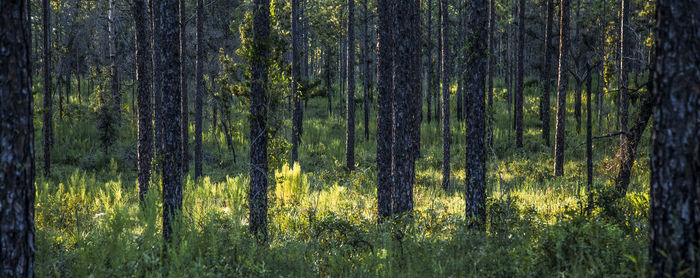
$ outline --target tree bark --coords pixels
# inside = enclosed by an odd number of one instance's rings
[[[650,277],[698,277],[700,273],[700,207],[698,199],[700,191],[700,111],[700,59],[698,53],[697,35],[700,30],[696,20],[700,10],[697,1],[677,1],[659,0],[656,7],[658,35],[656,42],[657,48],[653,95],[655,99],[653,108],[654,130],[651,155],[650,202]]]
[[[162,108],[163,116],[168,121],[163,121],[162,139],[163,143],[162,162],[163,204],[163,235],[165,240],[170,242],[172,238],[172,224],[175,217],[182,209],[182,160],[180,111],[181,107],[180,76],[180,60],[178,48],[179,37],[178,26],[178,2],[175,0],[159,1],[153,8],[158,12],[161,27],[155,31],[160,33],[155,37],[162,40],[159,44],[160,62],[162,66],[162,72],[161,87],[163,91],[163,104]]]
[[[515,121],[516,143],[517,148],[523,147],[523,110],[524,78],[524,47],[525,43],[524,39],[525,29],[525,0],[519,0],[518,33],[518,43],[517,85],[515,99]]]
[[[561,7],[560,28],[560,42],[559,59],[558,80],[557,103],[556,129],[555,134],[555,162],[554,166],[555,170],[554,176],[559,176],[563,175],[564,169],[565,129],[566,113],[566,96],[568,84],[567,67],[568,69],[566,54],[569,49],[569,28],[570,6],[570,0],[561,0],[560,9]]]
[[[186,47],[187,43],[186,28],[185,29],[186,21],[185,16],[186,12],[185,0],[179,0],[179,40],[180,62],[180,77],[181,105],[180,109],[181,125],[182,166],[182,173],[186,176],[189,170],[189,111],[188,88],[187,78],[188,74],[186,61],[187,59],[187,51]]]
[[[488,36],[487,21],[490,17],[487,11],[486,0],[474,0],[470,2],[471,18],[470,26],[473,26],[472,33],[469,37],[470,39],[471,51],[465,55],[469,56],[468,64],[471,68],[468,83],[470,87],[467,94],[466,142],[465,147],[466,160],[465,169],[466,175],[465,180],[466,218],[472,218],[479,224],[485,223],[486,211],[485,202],[486,198],[485,175],[485,144],[484,139],[486,134],[485,125],[485,80],[489,70],[484,71],[489,60],[486,56],[490,53],[484,41],[484,37]]]
[[[119,116],[121,112],[121,98],[119,88],[119,74],[116,59],[116,49],[115,20],[115,12],[116,6],[115,0],[110,0],[109,3],[108,27],[109,35],[109,50],[111,90],[112,95],[111,104],[113,107],[115,115],[117,118],[117,122],[119,122]]]
[[[151,79],[152,75],[151,68],[152,64],[151,59],[152,57],[150,41],[150,25],[148,19],[146,0],[133,0],[132,13],[134,18],[137,66],[136,69],[137,73],[136,78],[138,89],[138,104],[137,108],[138,116],[138,192],[139,199],[142,203],[149,188],[149,184],[151,179],[151,162],[153,155],[153,136],[151,86]]]
[[[367,0],[363,0],[363,11],[364,21],[363,28],[364,26],[363,39],[363,49],[364,53],[363,58],[363,69],[364,76],[363,80],[364,94],[364,132],[365,140],[368,141],[369,139],[369,121],[370,101],[369,97],[370,85],[370,75],[369,71],[370,65],[369,36],[369,4]]]
[[[592,66],[588,65],[588,72],[586,80],[587,84],[586,87],[587,98],[586,109],[587,114],[586,123],[586,146],[587,184],[588,188],[592,188],[593,182],[593,166],[592,159],[593,161],[592,144],[592,117],[591,104],[592,100],[591,96],[592,82]]]
[[[300,79],[301,69],[301,36],[300,11],[300,0],[292,0],[291,5],[291,14],[292,56],[292,97],[293,101],[292,122],[292,143],[291,160],[292,164],[298,160],[298,151],[301,133],[300,129],[301,115],[301,106],[299,86],[301,81]]]
[[[550,147],[550,106],[551,84],[551,70],[552,66],[551,51],[553,49],[551,41],[554,10],[554,5],[553,0],[546,0],[546,22],[544,48],[543,90],[540,99],[540,118],[542,126],[541,127],[542,136],[546,146]]]
[[[394,94],[393,87],[394,41],[392,33],[394,12],[394,0],[378,0],[377,5],[378,20],[377,33],[377,99],[378,103],[377,116],[377,185],[378,219],[382,220],[392,215],[392,202],[394,187],[392,171],[392,128],[394,124],[392,113],[392,106]]]
[[[628,70],[629,59],[631,55],[630,30],[631,32],[630,21],[630,0],[621,0],[621,9],[620,14],[621,14],[620,37],[620,68],[619,72],[620,76],[619,81],[619,92],[620,130],[624,132],[628,132],[628,108],[629,104],[628,87]],[[624,141],[621,136],[621,145]]]
[[[49,0],[42,0],[43,38],[43,68],[43,106],[44,110],[43,117],[43,125],[42,129],[43,135],[43,148],[44,176],[47,177],[51,174],[51,164],[50,153],[53,137],[52,108],[52,100],[51,87],[52,85],[50,71],[50,62],[51,58],[50,43],[50,35],[49,31],[50,27],[50,11]]]
[[[443,153],[442,172],[442,187],[445,191],[449,188],[450,180],[450,113],[449,109],[450,105],[449,96],[450,77],[448,73],[449,69],[449,43],[448,41],[449,31],[448,27],[449,15],[447,4],[447,0],[440,0],[441,20],[441,43],[442,47],[441,52],[441,65],[442,117],[442,149]]]
[[[354,98],[355,94],[355,67],[354,54],[355,50],[354,35],[354,0],[348,0],[347,38],[346,51],[347,58],[346,59],[347,64],[346,68],[347,72],[347,77],[346,112],[346,167],[350,170],[354,170],[355,130],[355,102]]]
[[[35,175],[34,156],[33,99],[31,89],[31,70],[30,45],[31,33],[27,3],[23,0],[9,0],[0,2],[0,49],[0,106],[0,253],[0,269],[3,277],[33,277],[35,248],[34,241],[34,223]]]
[[[266,88],[268,80],[268,74],[267,61],[269,53],[269,46],[267,42],[270,35],[270,0],[254,0],[252,8],[254,17],[252,47],[253,51],[251,67],[251,75],[252,79],[250,105],[251,120],[250,127],[250,187],[248,199],[250,210],[249,220],[250,224],[250,232],[260,240],[266,243],[268,234],[267,227],[267,176],[268,168],[267,157],[268,129],[266,124],[267,120],[267,97]]]
[[[196,88],[195,97],[195,154],[194,172],[195,181],[203,175],[202,167],[202,158],[203,154],[202,149],[202,120],[203,98],[203,71],[204,55],[203,34],[204,8],[203,0],[197,0],[196,15],[196,54],[195,77],[195,84]]]
[[[432,34],[432,0],[427,0],[427,30],[427,54],[428,58],[427,65],[427,88],[426,92],[427,114],[427,121],[430,122],[432,121],[432,107],[433,85],[434,85],[433,78],[433,63]]]

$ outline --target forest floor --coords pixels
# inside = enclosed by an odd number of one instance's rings
[[[526,88],[524,148],[515,148],[513,131],[508,132],[508,112],[504,91],[498,90],[495,96],[493,148],[487,149],[487,222],[484,230],[472,229],[464,218],[465,126],[452,117],[451,190],[440,189],[442,144],[439,122],[424,118],[421,130],[421,155],[416,164],[415,207],[413,214],[396,217],[380,225],[376,224],[376,114],[370,113],[370,140],[364,138],[362,103],[357,106],[356,172],[344,169],[344,114],[329,115],[326,98],[310,99],[305,114],[299,165],[287,166],[288,153],[289,121],[285,120],[271,148],[269,200],[269,245],[261,246],[247,233],[248,139],[247,111],[242,103],[233,103],[232,124],[233,139],[237,155],[235,163],[221,129],[214,132],[207,117],[204,128],[204,179],[192,181],[192,163],[183,190],[183,212],[175,228],[174,244],[164,249],[161,233],[160,187],[152,185],[143,208],[138,205],[136,178],[136,117],[129,103],[125,105],[116,143],[107,151],[98,142],[94,107],[79,105],[73,97],[62,120],[56,117],[52,176],[37,178],[36,219],[36,273],[38,277],[127,277],[189,277],[370,276],[432,277],[436,276],[489,277],[616,277],[645,276],[648,245],[649,131],[643,137],[628,196],[615,202],[606,197],[616,170],[614,157],[620,139],[615,137],[594,141],[594,187],[586,187],[585,148],[585,96],[581,133],[577,132],[571,92],[568,104],[565,176],[553,177],[553,147],[546,147],[539,131],[537,87]],[[594,136],[614,131],[614,107],[608,107],[601,128],[594,117]],[[35,116],[37,173],[41,174],[41,116]],[[334,99],[333,113],[338,113],[338,99]],[[554,128],[554,106],[550,122]],[[195,127],[190,125],[191,141]],[[589,199],[595,204],[589,211]]]

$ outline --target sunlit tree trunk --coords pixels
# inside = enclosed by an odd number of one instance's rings
[[[570,0],[561,0],[560,9],[561,7],[560,28],[560,41],[558,77],[557,106],[555,141],[555,162],[554,166],[555,172],[555,176],[559,176],[563,175],[564,167],[565,132],[566,110],[566,93],[568,85],[567,64],[567,55],[569,48],[569,28],[570,6]]]

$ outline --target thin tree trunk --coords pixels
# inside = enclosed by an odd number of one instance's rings
[[[377,120],[377,210],[378,217],[380,221],[392,215],[392,202],[394,187],[392,171],[392,128],[394,124],[392,114],[392,106],[394,93],[393,88],[393,52],[395,48],[392,33],[394,13],[394,9],[393,0],[378,0],[377,5],[378,20],[377,33],[377,97],[378,103]]]
[[[187,43],[186,28],[185,29],[186,21],[185,17],[186,11],[185,0],[179,0],[179,40],[180,62],[180,79],[181,105],[180,109],[181,125],[182,166],[182,173],[186,176],[189,170],[189,103],[187,78],[188,74],[186,61],[187,55],[187,51],[186,47]]]
[[[354,39],[354,0],[348,0],[348,10],[347,33],[347,56],[346,60],[347,64],[346,68],[347,70],[346,119],[346,167],[350,170],[354,170],[355,126],[355,102],[354,98],[355,94],[355,67],[354,54],[355,50]]]
[[[44,176],[47,177],[50,175],[51,171],[50,147],[52,144],[53,134],[52,111],[52,99],[51,88],[52,84],[51,80],[50,69],[51,52],[49,47],[50,45],[49,39],[50,39],[49,31],[50,27],[50,11],[49,0],[42,0],[43,38],[43,68],[43,106],[44,110],[43,117],[43,125],[42,129],[43,133],[43,148]]]
[[[301,104],[299,86],[301,81],[300,77],[301,71],[301,46],[302,34],[300,19],[300,0],[292,0],[291,5],[291,14],[292,56],[292,97],[293,101],[292,122],[292,143],[291,160],[292,164],[298,161],[298,151],[300,140],[301,130],[300,132],[301,110]]]
[[[255,52],[251,65],[251,75],[252,81],[250,103],[251,122],[250,127],[250,187],[248,201],[250,209],[249,210],[250,232],[263,242],[267,242],[267,186],[268,182],[267,177],[268,168],[267,157],[268,129],[266,125],[267,111],[266,103],[267,97],[266,88],[268,80],[267,57],[269,53],[268,41],[270,33],[270,0],[256,0],[252,3],[253,17],[253,48]]]
[[[203,154],[202,149],[202,120],[203,98],[203,81],[202,77],[203,73],[204,53],[203,36],[203,24],[204,18],[203,5],[203,0],[197,0],[196,15],[196,54],[195,77],[195,84],[196,88],[195,97],[195,153],[194,174],[195,180],[199,179],[203,175],[202,166],[202,158]]]
[[[450,104],[449,95],[450,77],[448,72],[450,67],[448,58],[450,58],[448,37],[449,35],[449,16],[447,4],[447,0],[440,0],[441,20],[441,44],[442,48],[441,53],[441,72],[442,94],[442,149],[443,153],[442,170],[442,186],[444,190],[448,190],[450,183],[450,110],[449,112]]]
[[[542,124],[541,129],[542,135],[546,146],[550,147],[550,122],[549,124],[551,85],[551,67],[552,69],[551,60],[551,51],[553,48],[551,42],[554,11],[554,5],[553,0],[546,0],[546,24],[545,33],[544,50],[543,89],[540,99],[540,119]]]
[[[428,58],[427,65],[428,63],[427,76],[427,88],[426,92],[427,112],[427,121],[430,122],[432,121],[432,109],[433,87],[433,64],[432,33],[432,0],[427,0],[427,38],[427,54]]]
[[[515,98],[515,121],[516,143],[517,148],[523,147],[523,117],[524,71],[524,51],[525,43],[524,39],[525,29],[525,0],[519,0],[518,33],[518,48],[517,81],[517,86]]]
[[[151,86],[151,80],[152,74],[151,69],[152,63],[151,59],[152,57],[150,41],[151,36],[150,31],[150,26],[147,11],[147,3],[143,0],[134,0],[132,8],[133,19],[134,17],[137,67],[136,70],[137,73],[136,78],[138,89],[138,104],[137,108],[138,116],[138,190],[139,201],[143,202],[149,188],[149,184],[151,179],[151,162],[153,155],[153,136]]]
[[[116,58],[116,51],[115,18],[115,12],[116,6],[115,0],[109,0],[109,14],[108,18],[109,24],[108,23],[109,37],[109,50],[110,70],[111,90],[112,96],[111,103],[110,103],[113,107],[115,115],[117,118],[117,122],[119,122],[119,118],[121,105],[121,99],[119,85],[119,75]]]
[[[566,116],[566,96],[568,84],[566,52],[567,53],[569,49],[569,28],[570,6],[570,0],[561,0],[560,9],[561,7],[560,28],[560,44],[559,59],[558,80],[557,103],[556,132],[555,133],[555,162],[554,167],[555,171],[554,175],[559,176],[563,175],[564,169],[565,128]]]
[[[364,28],[363,37],[363,48],[364,54],[363,69],[364,76],[363,80],[364,94],[364,132],[365,140],[369,140],[369,120],[370,102],[369,97],[370,85],[369,62],[370,64],[369,52],[369,12],[368,1],[364,0],[363,3]]]
[[[592,72],[593,68],[589,66],[586,81],[587,79],[586,91],[587,95],[586,102],[586,109],[587,113],[586,124],[586,140],[587,178],[587,187],[592,189],[593,181],[593,162],[592,143],[592,115],[591,106]]]

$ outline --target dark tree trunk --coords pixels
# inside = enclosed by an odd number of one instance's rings
[[[50,44],[49,40],[50,38],[49,32],[50,26],[50,11],[49,0],[42,0],[43,38],[43,65],[42,69],[43,73],[43,106],[44,110],[43,117],[43,125],[42,129],[43,135],[43,148],[44,176],[48,177],[51,172],[50,148],[52,144],[53,134],[52,111],[52,100],[51,87],[52,85],[50,71],[50,59],[51,61]]]
[[[160,60],[163,78],[159,81],[163,92],[163,117],[168,120],[163,122],[162,138],[163,144],[162,160],[163,214],[163,234],[166,241],[170,241],[172,237],[172,222],[182,208],[182,160],[180,111],[181,107],[180,77],[180,60],[178,48],[179,37],[177,12],[179,3],[175,0],[160,1],[154,7],[160,18],[160,27],[155,30],[160,33],[155,37],[163,41],[158,44],[160,48]]]
[[[298,151],[301,133],[301,104],[299,86],[301,81],[300,77],[301,73],[301,60],[302,34],[300,19],[300,0],[292,0],[291,5],[291,12],[292,58],[292,97],[293,101],[292,124],[292,143],[291,160],[292,164],[298,160]]]
[[[432,0],[427,0],[427,32],[427,83],[426,97],[427,107],[427,121],[430,122],[432,121],[432,108],[433,84],[434,86],[433,77],[433,61],[432,36]]]
[[[550,146],[550,106],[551,84],[551,70],[552,66],[551,51],[554,49],[551,42],[554,11],[554,5],[553,0],[546,0],[546,22],[544,48],[543,90],[540,99],[540,118],[542,126],[541,127],[542,136],[546,146]]]
[[[494,10],[495,6],[494,4],[495,0],[489,0],[488,5],[489,5],[488,12],[488,60],[487,69],[488,77],[487,86],[488,106],[491,107],[493,106],[493,88],[494,60],[494,39],[493,37],[495,21],[495,12]],[[474,17],[477,16],[473,14],[470,16]]]
[[[378,103],[377,116],[377,184],[378,218],[382,220],[392,215],[392,198],[394,190],[392,172],[392,128],[394,124],[392,113],[392,106],[394,94],[393,87],[394,41],[392,33],[394,13],[394,5],[393,0],[378,0],[377,5],[378,20],[377,33],[377,99]]]
[[[195,97],[195,152],[194,173],[195,181],[203,175],[202,167],[202,123],[203,95],[203,82],[202,78],[203,72],[204,55],[203,34],[203,23],[204,19],[203,4],[203,0],[197,0],[196,15],[196,54],[195,77],[195,84],[196,88]]]
[[[137,68],[138,106],[137,105],[138,119],[138,191],[139,200],[143,201],[148,190],[151,177],[151,162],[153,155],[153,136],[151,86],[151,80],[152,74],[151,70],[152,62],[151,60],[152,56],[150,42],[150,26],[147,11],[147,5],[145,0],[134,0],[132,8],[132,12],[134,20],[136,49]]]
[[[121,99],[119,85],[119,75],[116,58],[116,37],[115,30],[116,26],[115,17],[115,12],[116,6],[115,0],[109,0],[109,14],[108,18],[109,22],[108,26],[109,32],[109,49],[110,71],[110,87],[112,95],[111,103],[114,114],[114,115],[119,123],[119,116],[121,112]]]
[[[355,130],[355,102],[354,98],[355,94],[355,67],[354,54],[355,50],[354,37],[354,0],[348,0],[347,39],[346,50],[347,59],[346,57],[347,67],[346,65],[347,75],[346,114],[346,167],[350,170],[354,170]]]
[[[364,28],[363,37],[363,49],[364,53],[363,58],[363,69],[364,76],[363,80],[364,94],[364,131],[365,141],[369,140],[369,121],[370,101],[369,97],[370,85],[370,75],[369,71],[370,65],[369,36],[369,4],[367,0],[364,0],[363,3]]]
[[[151,13],[152,29],[153,67],[153,89],[154,137],[154,156],[156,159],[157,164],[161,171],[162,154],[163,148],[163,115],[162,111],[163,101],[163,91],[162,87],[163,73],[163,66],[160,57],[162,57],[162,39],[159,37],[162,32],[161,11],[154,7],[154,0],[149,0],[149,2]]]
[[[412,121],[412,127],[410,128],[412,140],[411,155],[409,162],[410,171],[409,175],[411,188],[415,180],[415,162],[420,154],[420,140],[421,134],[420,130],[422,119],[422,84],[420,74],[414,74],[409,76],[409,84],[412,90],[409,96],[410,106],[411,106],[409,115]],[[408,35],[412,42],[410,50],[412,53],[410,57],[411,67],[414,73],[418,73],[422,72],[421,61],[421,35],[420,0],[413,0],[410,13],[411,33]]]
[[[620,67],[619,72],[620,76],[619,81],[619,107],[620,129],[623,133],[628,131],[628,104],[629,100],[628,91],[628,75],[629,69],[628,67],[632,49],[631,40],[630,14],[632,12],[630,9],[630,0],[621,0],[621,9],[620,14],[621,14],[620,37]],[[621,144],[624,143],[621,135]]]
[[[636,157],[636,150],[649,120],[653,112],[654,99],[652,94],[653,90],[655,63],[655,59],[652,59],[649,74],[649,80],[647,84],[648,94],[645,98],[640,110],[639,114],[632,128],[626,133],[622,133],[622,139],[623,141],[615,156],[619,158],[619,170],[615,180],[618,197],[622,197],[626,195],[628,187],[630,182],[631,170],[634,164]]]
[[[518,43],[517,85],[515,99],[515,121],[516,143],[516,147],[523,147],[523,105],[524,83],[524,47],[525,43],[524,39],[525,29],[525,0],[519,0],[518,33]]]
[[[396,11],[394,28],[395,36],[394,84],[395,90],[394,108],[393,147],[393,167],[392,172],[394,181],[393,204],[393,213],[401,213],[413,210],[413,159],[415,152],[413,127],[415,129],[414,114],[420,111],[414,111],[412,98],[420,93],[420,88],[415,86],[415,78],[420,78],[416,71],[420,68],[414,63],[418,60],[413,55],[417,54],[416,48],[419,42],[414,40],[415,36],[413,32],[418,32],[413,25],[415,18],[418,14],[418,9],[415,1],[409,1],[397,3],[394,9]]]
[[[269,47],[267,42],[270,32],[270,0],[255,0],[252,5],[254,19],[253,30],[253,54],[251,64],[251,77],[253,81],[251,86],[250,107],[251,118],[250,129],[250,187],[248,199],[250,213],[249,217],[250,225],[250,230],[260,241],[267,242],[267,176],[268,168],[267,157],[268,129],[266,124],[267,120],[267,97],[266,88],[268,80],[268,70],[266,61],[269,54]]]
[[[484,72],[488,60],[487,56],[489,52],[487,46],[484,42],[484,37],[488,36],[487,23],[488,17],[486,0],[474,0],[470,2],[471,17],[470,26],[474,26],[470,39],[471,51],[466,54],[469,58],[468,63],[471,68],[469,78],[467,83],[471,85],[467,94],[466,142],[465,146],[466,160],[465,168],[466,174],[465,183],[466,218],[472,217],[479,223],[485,223],[486,210],[485,201],[486,197],[485,176],[485,144],[484,139],[485,135],[485,79],[488,72]]]
[[[31,86],[30,41],[31,35],[27,3],[23,0],[0,1],[0,47],[0,104],[0,122],[3,126],[0,130],[0,197],[0,267],[3,277],[33,277],[35,248],[34,241],[34,208],[35,188],[33,108]]]
[[[582,77],[575,76],[575,81],[574,110],[574,114],[576,122],[576,130],[577,134],[580,134],[581,126],[582,110],[581,112],[582,106],[582,101],[581,96],[582,98],[583,81]]]
[[[564,169],[565,129],[566,115],[566,96],[568,84],[566,52],[567,54],[569,47],[569,28],[570,6],[570,0],[561,0],[560,9],[561,7],[560,26],[560,42],[559,59],[558,80],[557,103],[556,129],[555,136],[555,162],[554,166],[555,172],[555,176],[559,176],[563,175]]]
[[[443,153],[442,170],[442,187],[445,191],[449,188],[450,180],[450,110],[449,112],[450,104],[449,95],[450,77],[448,72],[450,67],[448,58],[450,58],[449,49],[449,43],[448,39],[449,33],[449,14],[447,4],[447,0],[440,0],[441,20],[441,62],[442,103],[442,149]]]
[[[593,161],[592,144],[592,121],[591,100],[592,78],[592,68],[589,64],[588,71],[586,81],[586,88],[587,98],[586,109],[587,113],[586,124],[586,140],[587,178],[587,184],[588,188],[592,188],[593,180],[593,166],[592,159]]]
[[[180,109],[181,123],[181,136],[182,158],[182,173],[186,176],[189,170],[189,111],[188,88],[187,78],[188,74],[187,70],[188,66],[186,63],[187,53],[186,47],[187,43],[186,28],[185,29],[186,19],[185,17],[186,11],[185,1],[179,0],[179,39],[180,61],[180,79],[181,105]]]
[[[700,124],[700,74],[697,35],[700,31],[697,21],[689,22],[700,14],[700,5],[695,1],[677,1],[659,0],[656,7],[658,35],[656,42],[656,72],[653,95],[655,99],[653,108],[654,132],[651,157],[650,206],[650,277],[698,277],[700,273],[700,207],[698,199],[700,192]]]

